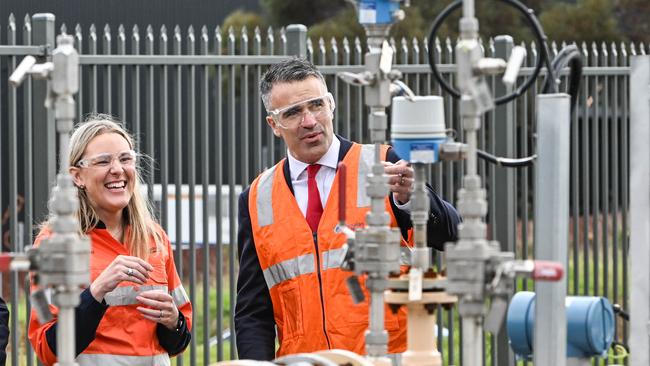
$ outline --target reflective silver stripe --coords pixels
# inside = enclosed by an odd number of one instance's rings
[[[411,264],[411,249],[408,247],[404,246],[400,246],[400,265],[405,265],[410,266]]]
[[[334,249],[322,252],[322,269],[325,270],[333,268],[340,268],[342,262],[344,258],[346,252],[346,248],[337,248],[339,249]]]
[[[269,267],[263,271],[263,274],[268,287],[270,289],[276,285],[284,281],[298,277],[298,276],[315,272],[315,263],[313,254],[306,254],[280,262]]]
[[[152,290],[158,290],[168,292],[168,287],[161,285],[156,285],[154,286],[138,286],[140,290],[136,290],[134,286],[129,286],[119,287],[108,293],[104,297],[104,299],[109,306],[119,306],[130,305],[139,303],[135,298],[142,292]]]
[[[176,306],[179,307],[189,302],[189,298],[183,286],[179,284],[179,286],[170,292],[170,294],[173,298],[173,300]]]
[[[374,162],[374,145],[362,145],[358,167],[357,177],[357,207],[366,207],[370,206],[371,202],[370,197],[367,196],[366,191],[366,185],[367,175],[370,173],[372,165]]]
[[[257,197],[256,201],[258,224],[261,227],[273,224],[274,220],[273,214],[272,197],[273,179],[275,170],[277,166],[273,166],[273,167],[263,172],[258,182],[257,191]]]
[[[148,356],[131,356],[123,355],[101,354],[83,354],[83,353],[78,356],[76,360],[80,366],[104,366],[108,365],[115,366],[167,366],[172,365],[168,354],[166,353]]]

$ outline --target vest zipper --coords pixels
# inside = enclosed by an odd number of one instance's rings
[[[318,244],[317,233],[313,233],[313,239],[316,253],[317,267],[317,274],[319,285],[319,289],[321,305],[322,314],[323,330],[327,343],[328,349],[332,349],[329,337],[327,333],[326,326],[326,322],[324,300],[323,291],[323,287],[321,275],[321,267]]]

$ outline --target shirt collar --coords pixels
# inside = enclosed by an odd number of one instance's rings
[[[336,170],[338,163],[338,158],[340,147],[340,142],[334,134],[331,144],[327,151],[316,163]],[[306,169],[309,164],[303,162],[296,159],[288,151],[287,156],[289,164],[291,179],[293,180],[297,180],[298,176]]]

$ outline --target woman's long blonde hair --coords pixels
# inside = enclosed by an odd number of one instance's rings
[[[152,238],[159,249],[162,245],[163,238],[153,217],[150,203],[141,192],[142,183],[140,171],[143,159],[139,158],[135,170],[132,196],[126,208],[128,222],[130,229],[126,242],[131,255],[146,259],[149,254],[149,243]],[[132,136],[112,116],[103,114],[95,114],[88,117],[81,123],[76,126],[71,136],[69,144],[69,166],[77,166],[91,140],[100,135],[108,133],[114,133],[123,137],[128,143],[131,149],[135,149]],[[80,224],[80,232],[85,234],[95,228],[100,221],[84,189],[78,188],[79,209],[76,214]]]

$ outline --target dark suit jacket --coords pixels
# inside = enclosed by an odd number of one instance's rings
[[[259,261],[254,243],[248,207],[249,187],[239,196],[239,226],[238,233],[239,273],[237,284],[237,295],[235,313],[235,323],[237,350],[240,359],[271,360],[275,358],[275,340],[276,334],[272,303]],[[433,190],[430,185],[426,185],[430,201],[430,214],[427,229],[428,245],[442,251],[445,242],[457,240],[457,227],[460,221],[460,217],[454,207],[440,198]],[[412,226],[409,213],[399,210],[393,201],[391,193],[390,198],[391,206],[403,236],[407,238],[407,232]],[[338,160],[342,160],[352,146],[352,142],[337,136],[341,143]],[[284,177],[289,187],[293,193],[289,168],[289,164],[284,164]],[[396,162],[400,159],[393,150],[389,148],[386,161]]]
[[[10,332],[9,329],[9,325],[10,315],[6,304],[4,299],[0,298],[0,365],[5,365],[6,361],[6,349],[9,339]]]

